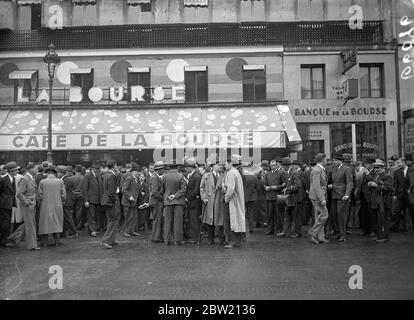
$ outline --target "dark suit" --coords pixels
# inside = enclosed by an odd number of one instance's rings
[[[198,169],[195,169],[191,176],[189,177],[186,196],[187,200],[187,208],[189,217],[190,227],[190,236],[192,241],[198,241],[200,233],[200,228],[201,208],[202,208],[201,204],[200,191],[201,175]]]
[[[346,224],[348,219],[350,202],[351,193],[353,188],[353,178],[352,169],[345,164],[341,164],[341,165],[333,167],[330,182],[332,185],[332,201],[331,208],[333,227],[334,231],[340,235],[338,236],[345,238],[346,236]],[[349,196],[348,200],[341,200],[345,196]]]
[[[15,177],[11,182],[8,174],[0,179],[0,245],[4,244],[10,234],[12,209],[14,207],[16,207],[16,188]]]
[[[272,190],[266,191],[265,197],[267,202],[267,231],[269,234],[273,234],[276,228],[276,233],[280,233],[283,229],[284,213],[284,205],[277,205],[277,195],[282,193],[283,188],[284,188],[283,184],[287,182],[287,175],[283,168],[279,168],[279,169],[273,172],[270,171],[266,173],[264,181],[266,186],[276,186],[278,190]]]
[[[130,234],[137,229],[138,219],[138,211],[137,207],[140,201],[141,195],[141,187],[137,177],[131,174],[123,180],[122,189],[122,201],[121,203],[123,207],[124,217],[124,226],[123,228],[125,233]]]
[[[390,229],[393,230],[397,229],[401,220],[407,212],[411,215],[411,220],[414,221],[414,211],[410,204],[409,190],[410,186],[410,176],[414,170],[412,168],[408,168],[405,177],[404,172],[401,168],[394,173],[393,189],[393,196],[396,196],[397,198],[394,203],[393,209]]]
[[[165,219],[164,222],[164,241],[167,245],[171,240],[172,229],[173,231],[173,237],[175,242],[183,242],[183,225],[185,198],[187,184],[184,178],[177,170],[173,169],[168,171],[163,177],[163,188],[164,210]],[[169,195],[173,195],[176,197],[172,201],[168,200]]]
[[[389,226],[391,215],[392,199],[392,195],[393,189],[391,176],[384,171],[383,173],[378,176],[374,177],[373,181],[377,183],[377,187],[370,187],[371,191],[371,208],[372,214],[376,215],[377,226],[377,230],[375,232],[377,236],[377,239],[389,239]]]
[[[162,179],[158,176],[159,175],[155,173],[150,176],[149,193],[149,202],[151,219],[153,220],[151,241],[160,241],[162,237],[163,223],[162,225],[163,219],[163,188]]]
[[[258,193],[264,191],[259,188],[263,186],[260,184],[256,175],[251,174],[249,175],[244,175],[243,177],[244,193],[245,199],[246,219],[249,225],[249,231],[253,233],[255,214],[255,205],[258,198]]]
[[[83,199],[85,203],[87,202],[89,203],[88,214],[88,225],[89,233],[96,232],[102,222],[101,223],[102,215],[101,217],[100,195],[101,175],[90,172],[85,175],[82,183]]]
[[[288,196],[286,203],[285,214],[284,218],[283,233],[288,236],[290,233],[295,232],[299,236],[301,236],[302,222],[301,207],[299,211],[298,206],[301,206],[304,199],[304,191],[300,173],[291,167],[287,173],[288,175],[288,179],[286,185],[286,192]]]
[[[138,217],[137,230],[135,231],[140,231],[145,230],[145,226],[150,227],[151,223],[150,219],[149,218],[149,208],[145,208],[143,209],[138,209]],[[149,183],[145,179],[143,183],[140,182],[141,194],[138,205],[139,206],[145,203],[149,204]]]
[[[69,176],[65,175],[61,178],[61,179],[64,183],[67,196],[66,195],[66,200],[63,204],[64,218],[63,225],[63,229],[64,233],[69,235],[71,236],[77,234],[76,226],[74,220],[74,204],[72,196],[72,183]]]
[[[118,187],[117,181],[117,177],[113,171],[108,171],[102,175],[102,193],[101,204],[104,208],[107,219],[107,228],[103,238],[102,242],[111,245],[115,244],[116,230],[119,225],[120,217],[121,214],[119,197],[116,192]]]

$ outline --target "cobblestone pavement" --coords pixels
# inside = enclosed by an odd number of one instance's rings
[[[0,248],[0,299],[241,299],[245,300],[268,299],[414,299],[414,235],[406,233],[392,234],[391,243],[379,244],[359,235],[352,235],[346,243],[333,242],[325,245],[314,245],[307,239],[278,239],[264,235],[264,229],[258,229],[253,235],[248,235],[247,241],[241,249],[226,250],[218,244],[209,247],[206,240],[200,245],[168,246],[150,243],[148,233],[135,238],[116,237],[120,245],[109,251],[99,246],[100,238],[92,238],[84,234],[78,239],[63,239],[62,247],[49,247],[40,251],[27,251],[22,248]],[[351,265],[360,265],[363,271],[363,290],[351,290],[347,284],[351,275],[348,271]],[[48,284],[51,276],[48,272],[51,265],[60,265],[63,271],[63,290],[51,290]]]

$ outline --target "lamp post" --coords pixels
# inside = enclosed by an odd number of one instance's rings
[[[52,42],[49,46],[49,50],[46,54],[43,60],[47,64],[49,79],[49,108],[48,113],[49,111],[48,122],[48,143],[47,160],[49,163],[53,163],[52,150],[52,91],[54,75],[57,64],[60,62],[60,57],[55,51],[55,47]]]

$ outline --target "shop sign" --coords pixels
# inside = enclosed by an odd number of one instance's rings
[[[346,106],[338,105],[328,101],[324,102],[312,102],[306,103],[302,100],[291,101],[290,106],[295,122],[347,122],[370,121],[378,121],[395,120],[389,117],[397,117],[393,114],[388,112],[389,107],[392,111],[395,101],[388,99],[376,99],[379,101],[373,101],[366,105],[363,101],[357,100]]]
[[[405,146],[406,154],[414,154],[414,117],[410,118],[407,118],[405,121]]]
[[[102,150],[109,149],[113,150],[118,149],[159,149],[182,148],[249,148],[258,147],[275,148],[285,147],[281,132],[239,131],[232,132],[156,132],[134,133],[82,134],[55,134],[52,138],[52,149],[57,150]],[[48,135],[0,135],[0,149],[12,151],[25,150],[46,150],[48,143]]]

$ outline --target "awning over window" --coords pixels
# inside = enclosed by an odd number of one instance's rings
[[[208,0],[184,0],[184,6],[187,7],[194,6],[207,7],[208,5]]]
[[[96,0],[71,0],[73,4],[78,5],[96,5]]]
[[[151,4],[151,0],[127,0],[127,5],[134,6],[135,6],[142,4]]]
[[[255,107],[185,108],[159,109],[125,110],[114,109],[112,110],[94,109],[67,111],[54,110],[52,115],[53,123],[53,148],[59,150],[102,150],[123,149],[220,148],[287,148],[291,142],[300,143],[300,138],[291,114],[287,105]],[[35,111],[21,111],[12,110],[0,115],[5,121],[0,124],[0,150],[47,150],[47,128],[48,114],[47,110]]]
[[[78,69],[78,68],[76,69],[70,69],[70,73],[73,74],[87,74],[91,73],[92,69],[90,68]]]
[[[18,80],[25,79],[32,79],[33,75],[37,72],[39,72],[36,70],[15,70],[9,74],[9,79],[20,79]]]
[[[41,0],[17,0],[17,4],[21,6],[40,5],[41,5]]]

